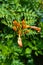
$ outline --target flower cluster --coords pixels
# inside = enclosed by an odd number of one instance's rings
[[[28,28],[30,28],[36,30],[38,32],[42,31],[40,30],[42,29],[35,26],[30,26],[26,24],[25,20],[21,20],[23,21],[20,23],[15,20],[14,22],[13,20],[13,26],[14,24],[13,29],[13,30],[17,32],[18,36],[18,44],[21,48],[22,46],[23,48],[22,41],[21,37],[23,33],[25,34],[30,32],[30,30],[28,30]],[[25,31],[22,30],[26,29]]]

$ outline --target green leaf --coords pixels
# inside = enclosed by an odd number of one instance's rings
[[[30,54],[31,53],[31,49],[30,48],[26,48],[25,52],[26,54]]]

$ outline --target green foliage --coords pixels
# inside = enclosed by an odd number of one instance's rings
[[[30,0],[0,0],[0,65],[34,65],[33,62],[33,58],[31,56],[32,50],[35,50],[35,53],[38,57],[38,53],[39,54],[43,55],[43,51],[40,50],[43,50],[43,22],[41,21],[41,17],[43,17],[43,15],[40,16],[41,13],[42,15],[43,13],[42,13],[43,9],[39,10],[41,0],[40,1],[39,3],[39,0],[32,0],[34,1]],[[15,33],[12,29],[12,24],[13,20],[18,20],[16,21],[21,22],[24,16],[24,20],[25,19],[27,24],[30,25],[35,25],[41,28],[41,32],[39,33],[34,30],[31,30],[31,28],[29,33],[25,35],[25,34],[22,36],[23,48],[20,48],[17,43],[17,39],[18,37],[16,33],[16,31]]]

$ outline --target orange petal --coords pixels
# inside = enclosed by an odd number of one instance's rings
[[[13,23],[16,27],[17,24],[17,21],[15,21],[17,20],[13,21]]]
[[[18,21],[17,26],[19,29],[20,27],[20,23]]]
[[[24,24],[26,24],[25,20],[23,20],[22,22],[22,26]]]
[[[16,26],[13,26],[13,30],[16,31],[17,31],[17,30]]]
[[[22,25],[22,28],[25,29],[26,27],[26,25]]]
[[[26,28],[30,28],[30,26],[28,25],[26,25]]]

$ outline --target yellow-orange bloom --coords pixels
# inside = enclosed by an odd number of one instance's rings
[[[20,24],[21,23],[17,22],[17,28],[20,28]]]
[[[22,25],[27,23],[25,21],[25,20],[22,20]]]
[[[16,25],[15,27],[14,25],[12,29],[15,31],[17,31]]]
[[[29,28],[31,27],[28,25],[22,25],[23,30],[24,29]]]
[[[16,27],[17,25],[17,21],[15,21],[17,20],[13,21],[13,23]]]

